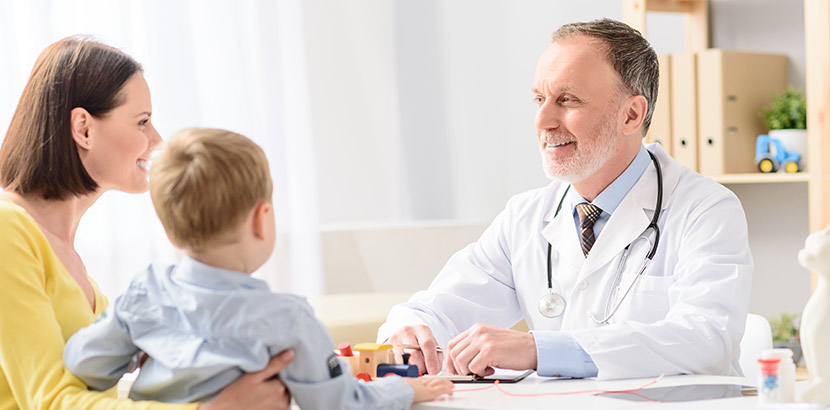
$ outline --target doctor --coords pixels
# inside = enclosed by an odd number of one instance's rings
[[[486,375],[494,368],[536,369],[538,374],[611,379],[688,373],[739,375],[739,348],[748,307],[752,267],[745,216],[738,199],[724,187],[678,164],[659,145],[643,146],[641,142],[650,124],[659,83],[656,53],[638,32],[619,22],[606,19],[560,27],[538,62],[533,87],[538,142],[546,174],[554,181],[548,186],[514,196],[478,241],[455,253],[427,290],[417,293],[406,303],[393,307],[377,337],[394,345],[417,344],[421,350],[407,350],[423,371],[436,375],[441,369],[441,355],[435,346],[444,346],[444,366],[450,373]],[[506,329],[524,318],[532,332],[526,333]]]

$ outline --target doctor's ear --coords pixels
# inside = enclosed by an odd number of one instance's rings
[[[641,95],[636,95],[626,98],[623,102],[621,106],[623,118],[622,130],[624,135],[629,135],[635,133],[642,127],[648,108],[648,103],[645,97]]]
[[[89,136],[89,130],[93,117],[86,109],[79,107],[71,109],[70,118],[70,128],[73,139],[80,148],[87,149],[91,144],[91,140]]]

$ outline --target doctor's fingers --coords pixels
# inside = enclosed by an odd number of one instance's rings
[[[458,362],[457,357],[470,343],[470,335],[472,327],[471,327],[461,333],[448,342],[446,349],[445,347],[446,357],[445,362],[446,370],[451,374],[460,374],[464,375],[468,373],[465,366]]]
[[[423,329],[416,329],[417,344],[421,347],[420,351],[423,356],[425,366],[428,374],[435,375],[439,373],[441,369],[441,360],[437,342],[430,329],[423,325]]]
[[[493,374],[496,371],[493,369],[494,363],[498,361],[493,356],[494,352],[498,349],[494,346],[490,345],[491,346],[484,346],[478,350],[476,355],[469,362],[468,367],[470,372],[481,377],[485,377]]]
[[[515,342],[523,342],[527,334],[484,324],[475,324],[455,338],[448,344],[449,352],[454,365],[459,374],[475,373],[481,376],[485,375],[488,367],[496,366],[502,361],[506,362],[511,360],[510,355],[523,352],[514,352],[511,347],[515,346],[520,347],[524,350],[524,344]],[[530,336],[532,345],[534,339]],[[535,355],[535,343],[533,350]]]
[[[455,362],[460,374],[475,374],[482,377],[490,375],[494,373],[492,367],[494,360],[493,353],[497,350],[496,346],[472,343],[457,356],[456,355]]]
[[[419,367],[419,373],[424,374],[437,374],[440,372],[441,364],[437,351],[437,342],[433,336],[431,330],[426,326],[420,325],[418,326],[406,326],[400,329],[388,339],[387,343],[392,344],[395,352],[397,361],[402,362],[402,358],[399,354],[405,351],[411,354],[410,359],[410,363]],[[414,345],[420,347],[416,349],[401,349],[399,345]]]
[[[453,365],[449,355],[444,356],[444,362],[443,367],[446,373],[451,375],[454,374],[458,374],[454,366]]]
[[[461,336],[453,340],[452,347],[449,351],[448,354],[456,374],[466,375],[471,373],[468,367],[469,362],[474,358],[477,353],[477,347],[473,345],[473,339],[463,333],[462,332],[463,337]]]
[[[386,340],[387,343],[392,345],[396,363],[403,363],[402,353],[406,352],[410,354],[409,363],[418,366],[419,374],[426,370],[423,357],[418,349],[406,349],[402,347],[405,345],[417,345],[417,340],[411,327],[404,327],[395,333]]]
[[[440,371],[440,366],[437,366],[438,370],[433,373],[428,373],[427,366],[423,355],[420,349],[411,349],[407,348],[403,350],[411,355],[409,356],[408,364],[414,365],[418,367],[419,375],[430,374],[438,374]],[[396,352],[395,356],[396,363],[403,363],[402,355]]]

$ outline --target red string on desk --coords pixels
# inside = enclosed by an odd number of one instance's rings
[[[497,380],[492,384],[490,384],[485,387],[478,388],[462,389],[453,389],[453,393],[460,392],[467,392],[480,391],[487,390],[493,388],[494,384],[498,382],[498,380]]]
[[[604,390],[598,389],[568,392],[528,393],[530,394],[514,393],[506,391],[499,386],[499,380],[494,381],[493,384],[483,388],[463,389],[454,389],[453,393],[481,391],[493,388],[494,387],[504,394],[513,397],[528,397],[551,396],[560,396],[581,394],[602,393],[632,393],[643,389],[658,382],[662,377],[662,376],[637,388],[621,390]]]

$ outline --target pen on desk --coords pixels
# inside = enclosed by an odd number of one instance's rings
[[[421,347],[422,346],[410,344],[402,344],[397,346],[400,347],[404,349],[407,349],[422,350]],[[441,353],[445,352],[443,348],[439,346],[436,346],[436,351]]]

